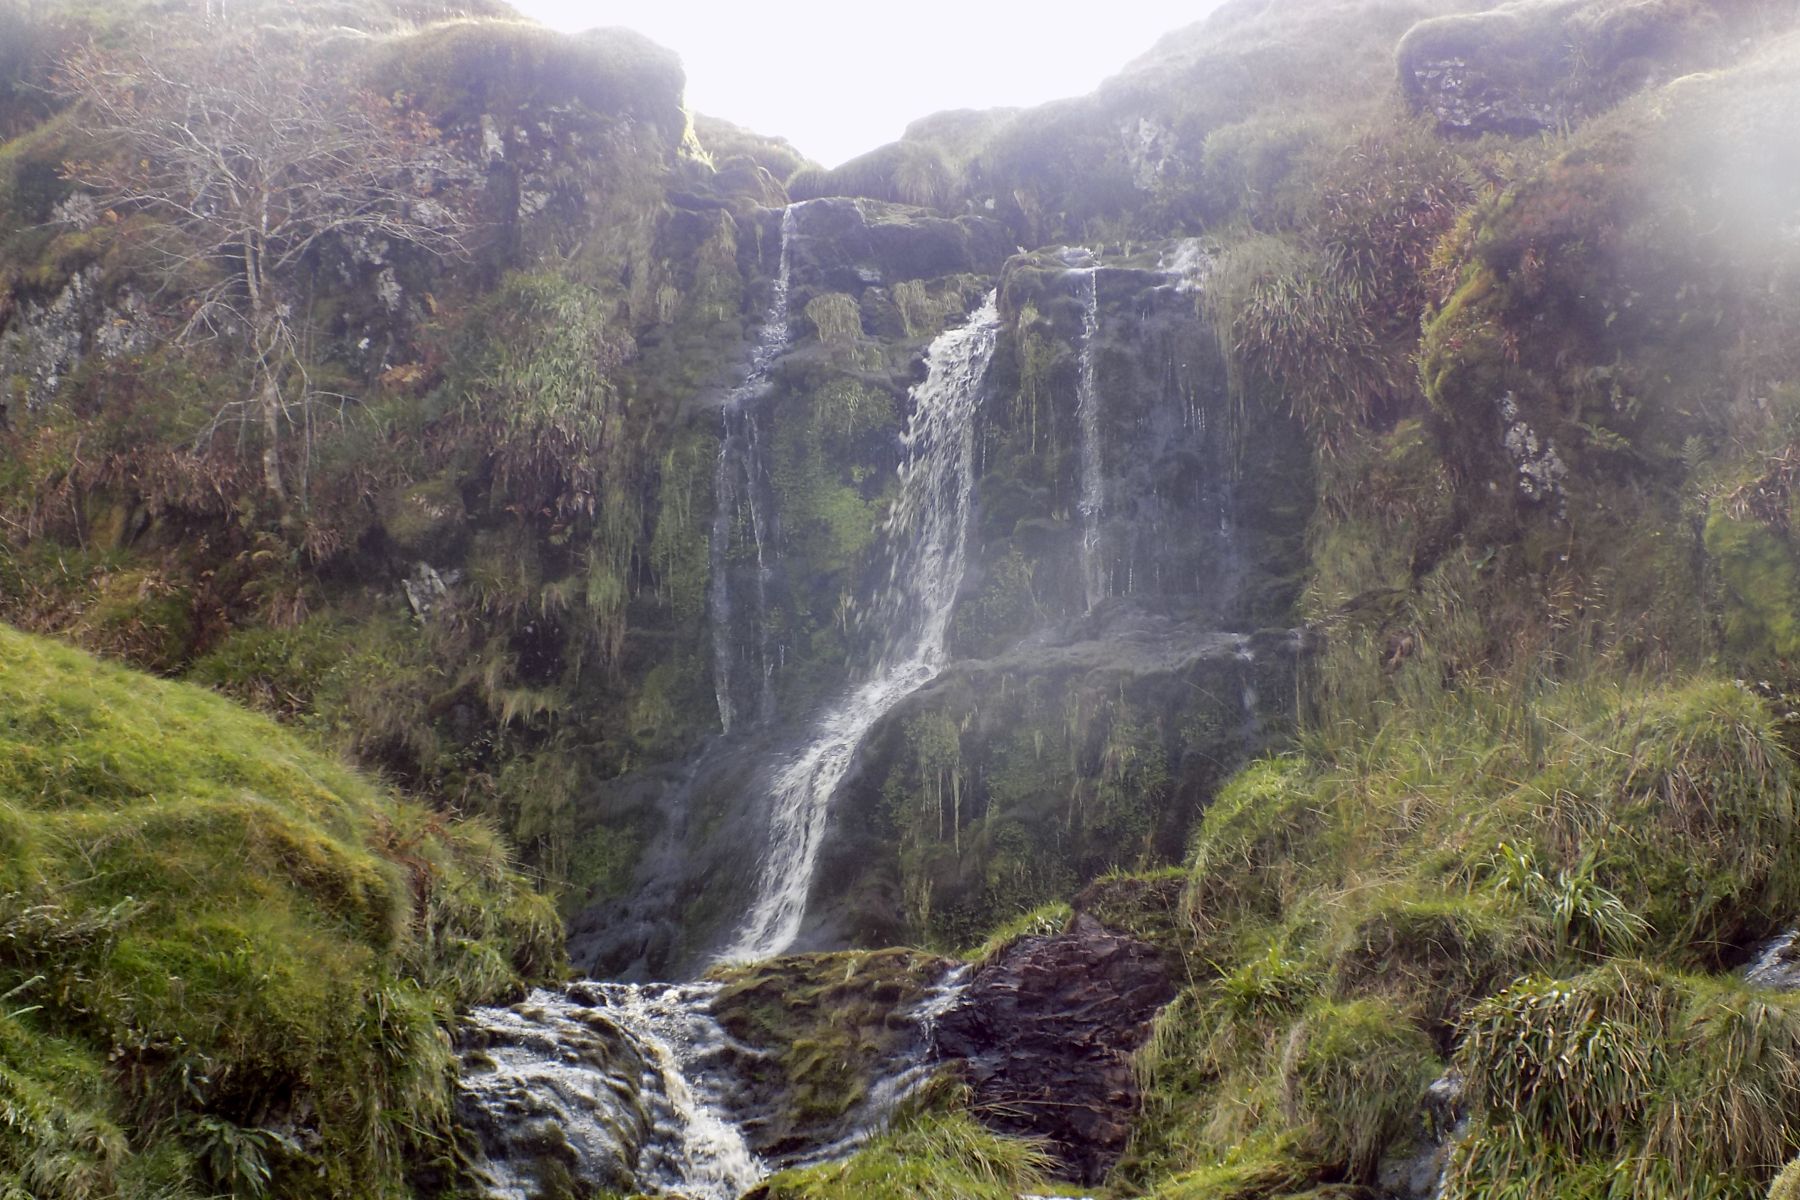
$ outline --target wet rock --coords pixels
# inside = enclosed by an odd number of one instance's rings
[[[485,1195],[533,1194],[546,1185],[578,1179],[588,1185],[630,1192],[634,1188],[641,1149],[652,1131],[651,1113],[639,1094],[652,1069],[641,1048],[623,1035],[603,1009],[581,997],[538,992],[509,1009],[480,1010],[472,1016],[460,1036],[458,1122],[475,1141],[474,1178]]]
[[[1408,1151],[1390,1156],[1381,1166],[1379,1179],[1382,1195],[1397,1200],[1432,1200],[1441,1194],[1443,1180],[1451,1152],[1467,1128],[1464,1079],[1459,1072],[1451,1069],[1429,1086],[1424,1097],[1416,1133]]]
[[[1800,931],[1789,931],[1766,943],[1759,949],[1757,957],[1744,971],[1745,982],[1752,985],[1782,991],[1800,990]]]
[[[808,202],[796,208],[796,236],[792,245],[795,289],[801,301],[816,292],[843,292],[858,297],[868,287],[961,274],[995,275],[1015,247],[1000,223],[973,215],[949,219],[905,206],[864,199],[828,198]]]
[[[968,968],[920,951],[892,949],[873,952],[791,956],[735,968],[715,977],[724,982],[712,1009],[721,1027],[745,1052],[737,1063],[732,1107],[751,1149],[773,1166],[838,1158],[882,1125],[900,1100],[924,1083],[939,1066],[930,1049],[940,1014],[960,995]]]
[[[1721,17],[1708,6],[1608,4],[1594,0],[1520,0],[1486,12],[1440,17],[1419,23],[1402,40],[1396,53],[1402,86],[1413,108],[1432,116],[1442,132],[1472,136],[1493,133],[1523,137],[1566,127],[1600,111],[1647,84],[1707,65],[1727,37]]]
[[[1007,1132],[1043,1137],[1071,1175],[1087,1183],[1100,1179],[1125,1148],[1139,1095],[1129,1056],[1146,1038],[1151,1020],[1177,990],[1155,948],[1110,932],[1089,916],[1078,916],[1064,935],[1022,938],[976,972],[961,1000],[938,1022],[937,1041],[941,1054],[964,1060],[975,1110],[992,1127]]]
[[[1145,823],[1134,828],[1160,861],[1178,862],[1194,820],[1235,765],[1258,753],[1290,721],[1294,671],[1308,644],[1287,629],[1231,635],[1130,602],[1110,601],[1066,627],[1043,632],[991,658],[959,660],[900,704],[870,730],[828,823],[806,927],[828,946],[835,939],[879,941],[938,937],[950,941],[975,941],[1009,914],[992,900],[992,878],[1029,871],[1082,884],[1115,866],[1116,835],[1098,806],[1072,814],[1067,798],[1076,787],[1091,788],[1113,730],[1128,731],[1143,761],[1155,764],[1157,787],[1133,793]],[[920,838],[926,853],[907,858],[897,854],[888,823],[896,794],[909,806],[931,798],[932,780],[920,776],[917,730],[953,730],[962,785],[959,813],[942,802],[946,825],[936,836]],[[1012,902],[1027,907],[1057,897],[1047,885]],[[907,907],[906,896],[930,895],[930,914]],[[1066,725],[1068,713],[1096,714],[1076,728]],[[1007,842],[991,840],[1004,822]],[[1037,763],[1069,763],[1040,771]]]

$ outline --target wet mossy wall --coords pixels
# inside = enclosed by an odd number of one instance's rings
[[[1192,822],[1236,764],[1283,730],[1290,715],[1297,644],[1284,634],[1246,642],[1198,637],[1189,629],[1159,620],[1139,629],[1115,629],[1121,642],[1144,641],[1136,654],[1100,638],[1059,647],[1039,646],[996,660],[959,665],[898,708],[871,732],[834,814],[812,918],[861,943],[920,942],[949,950],[976,944],[992,928],[1052,901],[1068,901],[1095,877],[1178,862]]]

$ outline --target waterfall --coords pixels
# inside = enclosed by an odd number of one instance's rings
[[[734,1110],[736,1065],[759,1052],[730,1040],[712,1013],[717,984],[576,983],[560,992],[538,990],[514,1007],[478,1010],[468,1019],[462,1056],[460,1112],[482,1145],[471,1174],[486,1200],[526,1200],[542,1191],[538,1170],[549,1160],[586,1186],[699,1200],[733,1200],[772,1169],[745,1142],[746,1115]],[[885,587],[872,609],[888,635],[872,672],[820,718],[802,748],[774,777],[769,847],[750,914],[723,960],[753,960],[777,955],[792,943],[800,928],[830,802],[864,736],[884,714],[943,669],[951,611],[964,570],[975,465],[974,416],[1000,325],[992,292],[964,326],[941,335],[928,350],[926,379],[912,390],[900,492],[883,532],[891,554]],[[788,241],[795,209],[784,216],[782,267],[750,373],[726,402],[726,440],[720,458],[720,514],[714,524],[712,610],[721,721],[729,728],[738,713],[734,703],[731,589],[722,582],[734,524],[745,517],[760,554],[768,514],[755,495],[761,471],[756,426],[745,406],[765,388],[768,370],[787,342]],[[966,970],[950,970],[908,1016],[918,1034],[906,1051],[876,1071],[851,1135],[792,1162],[817,1162],[848,1154],[930,1075],[935,1022],[961,992]]]
[[[974,475],[974,417],[983,378],[994,351],[999,325],[996,296],[992,292],[964,326],[938,336],[927,353],[927,378],[911,391],[913,411],[905,438],[906,458],[901,467],[901,492],[885,528],[892,555],[887,584],[874,609],[888,635],[886,645],[871,675],[823,715],[807,743],[773,780],[769,843],[749,915],[721,961],[759,960],[785,951],[799,933],[832,798],[865,735],[895,705],[937,675],[944,665],[949,618],[963,573]]]
[[[1084,278],[1084,325],[1079,360],[1079,377],[1077,397],[1079,493],[1078,508],[1081,524],[1080,563],[1085,592],[1085,606],[1090,609],[1108,595],[1110,571],[1103,552],[1101,527],[1105,498],[1105,482],[1100,427],[1100,403],[1097,384],[1097,344],[1100,328],[1097,265],[1076,273]]]
[[[767,719],[773,707],[774,654],[769,644],[767,615],[768,549],[773,540],[772,505],[769,501],[767,466],[755,416],[748,406],[766,393],[770,368],[792,341],[788,307],[791,284],[791,244],[801,204],[784,208],[780,228],[779,266],[746,376],[727,396],[723,405],[723,431],[715,475],[715,510],[709,542],[709,614],[712,631],[715,692],[723,731],[730,732],[737,720],[735,618],[731,582],[730,556],[736,529],[747,526],[754,557],[753,611],[747,615],[753,630],[750,665],[755,669],[756,718]]]

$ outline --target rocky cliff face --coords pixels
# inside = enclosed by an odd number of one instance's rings
[[[1632,1178],[1670,1194],[1749,1193],[1800,1142],[1773,1108],[1755,1138],[1684,1159],[1660,1096],[1764,1068],[1714,1054],[1716,976],[1796,906],[1786,854],[1800,559],[1793,528],[1800,260],[1793,4],[1244,0],[1164,39],[1092,96],[1018,112],[940,114],[864,159],[824,172],[776,141],[682,111],[679,64],[623,32],[564,38],[495,17],[414,27],[411,7],[307,33],[419,135],[422,196],[475,216],[459,252],[327,237],[278,276],[305,336],[281,382],[300,398],[270,427],[242,420],[255,374],[235,342],[181,337],[206,280],[169,274],[162,251],[191,235],[167,205],[100,206],[59,165],[103,152],[51,92],[0,92],[0,613],[289,718],[436,804],[496,821],[563,902],[575,966],[603,976],[684,977],[704,971],[766,892],[790,766],[816,760],[833,784],[804,822],[806,901],[789,949],[972,944],[1013,918],[1036,933],[988,953],[945,1023],[968,1094],[920,1101],[1049,1138],[1067,1173],[1170,1197],[1376,1187],[1415,1147],[1444,1158],[1448,1195],[1477,1196],[1495,1178]],[[710,983],[738,1082],[744,1153],[783,1167],[865,1133],[866,1093],[901,1045],[883,1034],[841,1045],[816,1027],[841,1003],[870,1031],[915,1008],[946,964],[927,954],[867,962],[803,957]],[[1657,1050],[1594,1127],[1514,1145],[1507,1121],[1581,1100],[1505,1075],[1504,1038],[1558,1035],[1599,1020]],[[956,454],[935,457],[956,567],[877,713],[862,690],[887,679],[926,469],[935,344],[975,322],[983,351],[956,391]],[[110,28],[86,11],[4,14],[45,56]],[[1425,1089],[1452,1064],[1469,1080],[1462,1141],[1419,1126]],[[174,42],[244,33],[203,6],[173,13]],[[930,1122],[906,1109],[858,1163],[884,1163]],[[1094,915],[1156,943],[1155,954],[1057,908],[1084,893]],[[838,1194],[804,1170],[763,1184],[770,1196]],[[649,1070],[643,1050],[588,1055],[620,1080]],[[1063,1118],[1019,1118],[1047,1089],[1082,1098]],[[258,464],[271,448],[299,489],[269,496]],[[639,1156],[653,1121],[633,1117],[615,1159]],[[1166,977],[1180,998],[1140,1053]],[[601,1012],[597,991],[539,1002]]]

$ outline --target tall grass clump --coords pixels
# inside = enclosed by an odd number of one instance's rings
[[[927,1110],[904,1116],[846,1161],[777,1174],[752,1193],[760,1200],[936,1200],[953,1195],[961,1200],[1014,1200],[1018,1195],[1044,1192],[1051,1158],[1034,1142],[991,1133],[965,1113]]]
[[[1464,1076],[1473,1123],[1451,1166],[1451,1197],[1755,1195],[1795,1149],[1789,1115],[1799,1058],[1787,999],[1719,980],[1748,944],[1779,929],[1800,907],[1792,837],[1794,765],[1775,718],[1748,687],[1703,675],[1653,681],[1594,670],[1581,680],[1445,672],[1446,659],[1427,643],[1392,663],[1358,709],[1340,692],[1322,712],[1342,719],[1303,727],[1294,749],[1240,770],[1202,816],[1189,853],[1182,934],[1192,979],[1138,1056],[1146,1113],[1120,1177],[1162,1195],[1274,1195],[1317,1183],[1373,1179],[1388,1156],[1409,1152],[1425,1118],[1426,1088],[1448,1060]]]

